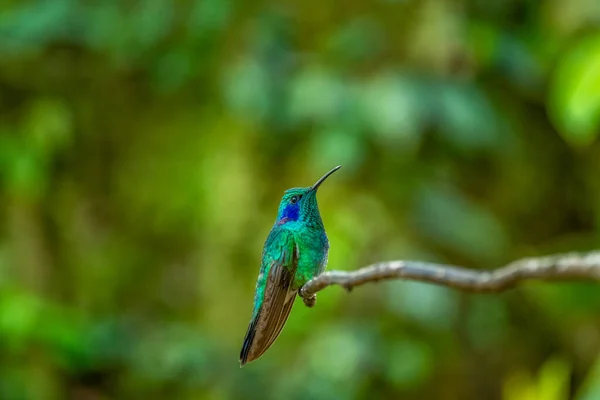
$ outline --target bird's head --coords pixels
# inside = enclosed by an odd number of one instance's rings
[[[281,225],[290,222],[298,221],[310,223],[311,222],[322,223],[318,209],[316,195],[318,188],[327,178],[342,166],[337,166],[322,177],[313,185],[309,187],[297,188],[293,188],[286,190],[280,202],[276,224]]]

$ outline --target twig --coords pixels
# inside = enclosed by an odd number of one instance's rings
[[[316,293],[331,285],[339,285],[350,291],[355,287],[366,283],[394,279],[399,279],[426,282],[470,292],[488,293],[505,291],[526,280],[557,281],[580,280],[600,281],[600,249],[586,253],[573,253],[553,255],[536,258],[526,258],[515,261],[503,267],[491,271],[468,269],[463,267],[415,261],[396,261],[382,262],[365,267],[353,272],[335,271],[326,272],[306,283],[300,290],[300,295],[308,307],[314,306],[316,299]]]

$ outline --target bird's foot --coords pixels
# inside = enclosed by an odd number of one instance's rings
[[[316,294],[313,294],[309,296],[303,296],[302,298],[304,302],[305,305],[310,308],[314,307],[314,306],[316,303],[317,298]]]

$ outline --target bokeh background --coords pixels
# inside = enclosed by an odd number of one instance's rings
[[[397,281],[363,286],[348,294],[336,286],[321,292],[314,310],[297,301],[283,334],[263,358],[240,369],[237,357],[248,322],[263,241],[273,223],[280,196],[288,187],[309,185],[335,165],[344,165],[320,190],[319,203],[331,244],[329,269],[351,270],[387,259],[415,259],[458,264],[473,268],[494,268],[519,257],[597,248],[600,240],[600,4],[595,0],[384,0],[362,1],[105,0],[96,2],[0,0],[0,399],[415,399],[600,400],[600,287],[591,283],[529,284],[501,295],[472,295],[430,285]]]

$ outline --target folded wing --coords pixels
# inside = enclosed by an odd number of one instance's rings
[[[263,263],[267,262],[267,275],[264,295],[257,311],[253,315],[246,334],[240,355],[240,361],[241,365],[259,358],[273,343],[279,335],[285,324],[292,308],[297,292],[293,287],[293,283],[298,261],[298,251],[293,236],[289,231],[281,230],[267,245],[271,244],[271,249],[267,248],[263,258]],[[275,253],[270,255],[269,250]]]

